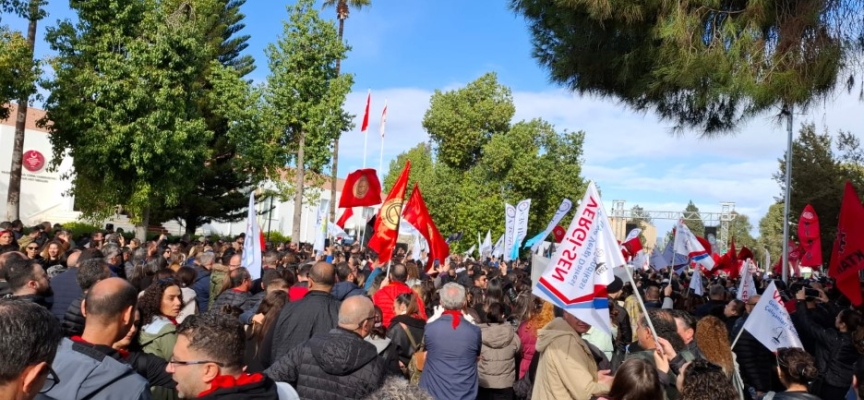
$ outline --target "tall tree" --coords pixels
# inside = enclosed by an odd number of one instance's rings
[[[755,254],[758,249],[761,252],[757,261],[764,262],[766,252],[770,254],[771,264],[775,263],[781,255],[783,244],[783,211],[784,203],[778,202],[769,207],[768,211],[764,217],[759,221],[759,238],[757,241],[757,249],[753,249]],[[769,265],[763,267],[770,268],[773,266]]]
[[[257,110],[251,95],[252,88],[242,78],[256,69],[252,56],[240,54],[248,45],[249,36],[239,34],[245,26],[243,22],[244,16],[239,10],[246,0],[218,0],[219,12],[210,18],[202,18],[201,23],[212,53],[206,57],[237,73],[219,74],[217,78],[228,80],[221,83],[238,86],[234,89],[216,84],[211,80],[217,77],[210,69],[201,69],[202,94],[197,102],[200,111],[206,120],[208,130],[212,131],[213,135],[208,144],[208,154],[203,165],[190,172],[195,175],[189,179],[194,183],[189,192],[182,195],[175,206],[163,205],[152,218],[156,223],[173,219],[181,222],[187,234],[194,234],[197,227],[215,220],[230,222],[245,219],[249,193],[264,176],[252,172],[261,169],[262,165],[252,165],[263,160],[237,151],[236,135],[229,135],[229,130],[236,127],[241,114],[220,114],[216,109],[226,102],[239,102],[251,108],[247,111],[238,107],[242,114]],[[244,115],[244,141],[262,134],[260,127],[251,130],[248,122],[255,116]],[[218,95],[223,92],[226,98]]]
[[[37,25],[45,15],[43,8],[45,1],[39,0],[29,0],[26,4],[19,0],[8,0],[3,3],[4,8],[16,10],[18,14],[26,18],[29,22],[28,26],[26,54],[20,54],[25,57],[18,66],[23,68],[19,70],[18,82],[15,86],[20,89],[17,105],[16,121],[7,197],[6,219],[12,221],[19,220],[23,154],[27,114],[30,97],[36,90],[35,80],[38,76],[34,55]]]
[[[733,211],[734,219],[730,222],[729,229],[729,239],[734,238],[737,250],[743,246],[747,247],[754,251],[754,255],[758,249],[757,242],[752,236],[751,231],[754,229],[747,215],[738,213]]]
[[[272,151],[270,155],[282,166],[293,162],[295,175],[294,213],[292,233],[292,240],[299,244],[301,215],[307,169],[320,176],[323,168],[329,163],[331,146],[340,133],[352,128],[351,115],[343,110],[343,105],[353,83],[353,75],[337,73],[337,62],[345,58],[349,48],[339,39],[335,26],[322,18],[313,7],[314,0],[298,0],[294,5],[288,7],[289,20],[283,24],[283,32],[276,43],[266,48],[271,73],[268,77],[264,97],[267,103],[267,113],[270,118],[269,125],[275,139],[271,145]]]
[[[814,124],[806,124],[801,127],[798,136],[793,143],[793,152],[792,165],[795,172],[791,177],[791,223],[797,223],[797,219],[808,203],[813,206],[819,218],[823,255],[830,255],[834,241],[845,182],[850,179],[859,191],[864,189],[864,157],[861,157],[861,149],[857,137],[850,133],[842,132],[835,138],[827,132],[818,134]],[[773,177],[780,187],[780,197],[785,196],[785,155],[779,161],[779,168]],[[792,229],[793,234],[798,229]]]
[[[78,17],[75,22],[68,20],[48,29],[47,41],[57,54],[51,61],[55,76],[43,85],[50,93],[46,103],[46,116],[42,123],[50,132],[55,166],[67,150],[73,158],[73,195],[86,216],[104,216],[117,205],[123,205],[137,225],[137,237],[144,239],[152,205],[177,203],[180,196],[189,191],[191,172],[203,165],[207,155],[207,146],[212,135],[197,105],[202,87],[200,69],[213,68],[207,61],[207,55],[212,53],[198,19],[218,13],[216,1],[204,0],[196,1],[194,7],[186,2],[123,0],[106,2],[99,0],[80,0],[69,4]]]
[[[683,212],[685,216],[684,224],[688,227],[693,234],[697,236],[705,236],[705,225],[703,221],[699,212],[699,208],[691,200],[685,208]]]
[[[338,38],[340,42],[344,43],[343,35],[345,22],[349,17],[352,8],[359,10],[371,4],[371,0],[324,0],[323,7],[327,8],[335,6],[338,23]],[[335,221],[336,199],[336,191],[338,180],[338,160],[339,140],[341,136],[341,131],[334,140],[333,151],[333,155],[330,181],[331,185],[329,212],[331,221]],[[336,61],[336,73],[338,76],[341,72],[341,59]]]

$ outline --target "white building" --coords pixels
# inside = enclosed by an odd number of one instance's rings
[[[52,148],[47,131],[36,126],[36,121],[46,116],[43,110],[29,108],[24,143],[24,156],[19,216],[23,223],[28,226],[45,221],[61,223],[79,220],[81,213],[74,210],[74,198],[63,194],[71,190],[71,181],[61,178],[72,169],[72,157],[66,157],[61,163],[57,171],[49,171],[48,166],[52,159]],[[9,119],[0,121],[0,220],[5,220],[9,178],[12,156],[17,108],[13,104]],[[265,211],[270,207],[269,201],[258,205],[259,223],[263,232],[267,232],[268,226],[274,231],[290,237],[293,224],[293,199],[287,202],[275,203],[271,220]],[[314,242],[318,204],[304,204],[301,216],[301,228],[300,241]],[[245,230],[246,221],[232,223],[214,222],[198,229],[198,233],[217,233],[223,235],[237,235]],[[354,235],[365,225],[362,209],[357,208],[354,216],[346,223],[345,230]],[[317,188],[306,188],[307,191],[318,191],[320,201],[330,200],[330,186],[329,181]],[[133,228],[126,218],[121,215],[102,223],[110,223],[128,230]],[[172,233],[180,234],[185,231],[177,222],[169,221],[162,225]],[[340,196],[344,180],[338,178],[336,197]],[[337,210],[337,219],[341,216],[343,210]]]

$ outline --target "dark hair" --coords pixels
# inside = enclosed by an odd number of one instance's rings
[[[348,264],[344,262],[340,262],[335,265],[337,277],[340,282],[346,281],[353,271],[348,265]]]
[[[289,268],[285,268],[281,273],[282,277],[286,282],[289,287],[292,286],[297,283],[297,279],[295,273]]]
[[[161,315],[161,308],[162,298],[166,289],[171,286],[176,286],[180,288],[178,283],[173,279],[167,279],[163,280],[154,280],[152,284],[144,291],[139,300],[138,305],[142,326],[152,323],[154,317]],[[182,303],[182,289],[180,295]]]
[[[189,340],[188,348],[197,352],[203,353],[204,357],[211,361],[222,363],[225,368],[235,368],[239,370],[244,366],[245,336],[242,323],[236,318],[222,313],[210,312],[202,314],[188,316],[176,329],[177,335],[183,335]]]
[[[500,303],[496,302],[495,303],[489,304],[486,308],[486,312],[485,319],[487,323],[494,324],[498,324],[502,323],[506,321],[505,310],[504,306]]]
[[[664,392],[656,370],[654,366],[646,360],[635,358],[626,360],[622,363],[616,373],[607,397],[613,400],[652,400],[664,398]]]
[[[395,264],[391,266],[390,275],[393,281],[398,282],[404,283],[407,281],[408,273],[406,266],[402,264]]]
[[[255,349],[255,353],[257,356],[262,341],[270,330],[272,326],[277,320],[284,305],[288,303],[288,296],[286,292],[282,291],[269,292],[262,300],[256,312],[264,315],[264,320],[263,324],[253,324],[248,327],[247,332],[247,337],[254,339]]]
[[[328,287],[332,287],[336,282],[336,278],[335,269],[332,264],[324,262],[319,262],[314,264],[309,272],[309,278],[318,285]]]
[[[737,314],[735,315],[740,316],[744,315],[745,308],[745,304],[743,301],[736,299],[734,299],[729,301],[732,305],[732,310]]]
[[[275,269],[265,269],[263,272],[260,280],[262,288],[266,288],[272,281],[278,279],[282,279],[282,274]]]
[[[815,365],[813,357],[804,350],[796,348],[777,348],[777,362],[783,377],[791,383],[806,385],[810,382],[814,381],[818,376],[818,371]]]
[[[101,293],[95,293],[92,290],[87,293],[85,300],[85,310],[87,318],[98,317],[114,318],[122,313],[129,307],[135,307],[138,300],[138,292],[135,287],[129,283],[124,281],[121,289],[113,292]]]
[[[175,274],[175,278],[179,281],[182,287],[191,287],[197,277],[197,273],[194,268],[185,266],[178,269]]]
[[[82,291],[86,292],[99,281],[109,278],[111,274],[108,263],[101,258],[94,259],[88,259],[79,264],[76,279],[76,281]]]
[[[383,324],[383,311],[379,306],[375,305],[374,308],[374,316],[375,314],[374,322],[370,333],[373,338],[383,338],[387,337],[387,328]]]
[[[59,321],[45,308],[32,302],[20,300],[0,300],[0,359],[0,385],[6,384],[17,378],[26,367],[44,362],[50,365],[54,360],[57,349],[62,337]]]
[[[79,256],[78,261],[79,264],[84,261],[89,259],[100,258],[98,259],[105,258],[101,250],[94,248],[87,248],[83,250]]]
[[[842,323],[846,324],[847,331],[851,333],[859,329],[862,325],[862,317],[860,313],[854,310],[850,309],[844,309],[839,313],[839,317]]]
[[[11,291],[14,292],[26,286],[29,281],[35,280],[35,267],[39,265],[37,261],[25,258],[16,259],[10,258],[6,263],[4,268],[5,278]]]
[[[648,309],[648,315],[658,336],[667,340],[677,352],[684,350],[686,346],[677,331],[677,325],[672,314],[666,310]],[[646,316],[644,314],[638,323],[642,326],[647,326]]]
[[[681,392],[681,400],[738,400],[738,395],[734,386],[721,367],[706,360],[698,358],[689,363],[683,372],[683,385]]]
[[[678,320],[679,319],[683,321],[686,328],[693,329],[695,332],[697,322],[696,318],[690,313],[686,311],[682,310],[667,310],[672,315],[674,319]]]

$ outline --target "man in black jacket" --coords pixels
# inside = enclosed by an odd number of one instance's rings
[[[378,353],[375,345],[363,339],[369,335],[374,325],[375,311],[372,301],[364,296],[353,296],[346,299],[340,306],[338,317],[338,327],[326,333],[318,334],[280,358],[269,368],[265,371],[265,375],[279,382],[287,382],[296,389],[300,397],[309,400],[327,400],[335,398],[346,398],[358,399],[366,397],[381,386],[386,375],[386,362]]]
[[[111,277],[110,265],[102,259],[88,259],[81,263],[76,274],[76,281],[83,293],[86,294],[97,282]],[[85,319],[82,313],[81,306],[84,299],[84,294],[70,304],[63,319],[61,326],[64,336],[70,337],[82,334],[85,326]]]
[[[26,259],[14,259],[6,262],[5,269],[5,278],[12,293],[10,298],[33,302],[42,306],[49,310],[52,306],[51,298],[53,294],[47,274],[40,264],[36,260]]]
[[[277,320],[264,339],[264,348],[270,345],[272,349],[269,359],[266,354],[261,354],[262,365],[266,368],[277,361],[290,351],[316,334],[328,332],[337,326],[340,302],[333,298],[330,293],[336,281],[334,265],[324,262],[318,262],[311,269],[308,276],[309,284],[309,292],[301,300],[286,304],[281,311]]]

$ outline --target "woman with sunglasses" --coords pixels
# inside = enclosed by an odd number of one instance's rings
[[[176,333],[177,317],[182,309],[182,291],[177,281],[170,279],[158,279],[144,291],[138,303],[142,326],[138,341],[145,353],[154,354],[167,361],[171,359],[177,338]],[[172,400],[178,398],[176,391],[160,387],[152,387],[153,400]]]
[[[22,248],[27,256],[29,258],[38,262],[45,269],[44,265],[42,261],[42,257],[40,254],[40,245],[35,242],[31,242]]]

